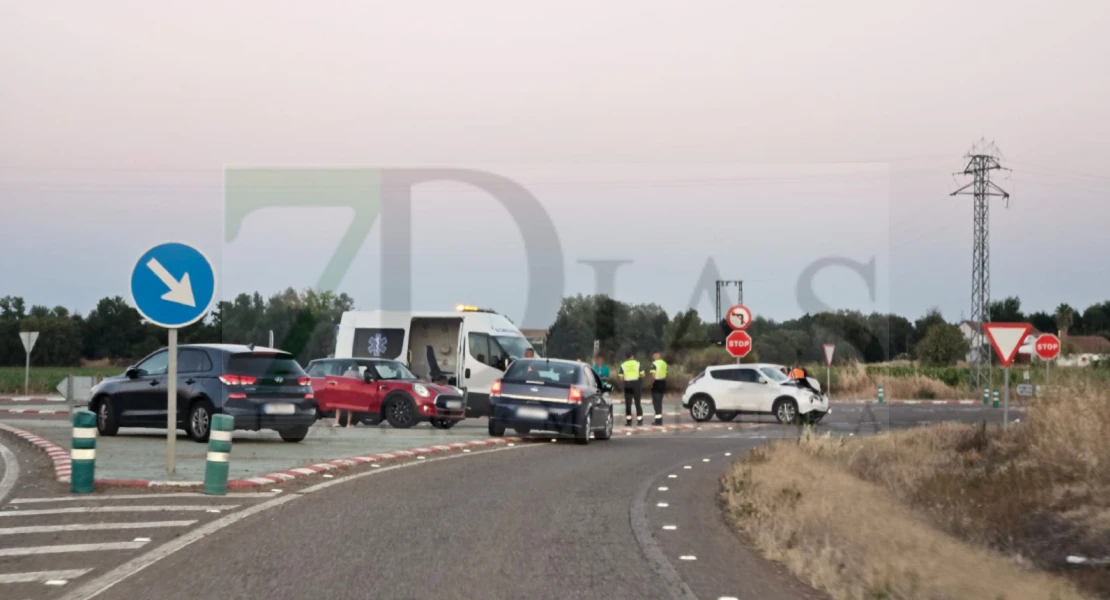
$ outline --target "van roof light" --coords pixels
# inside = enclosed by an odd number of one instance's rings
[[[474,306],[460,304],[456,306],[456,312],[472,312],[489,313],[496,314],[494,310],[486,308],[481,308]]]

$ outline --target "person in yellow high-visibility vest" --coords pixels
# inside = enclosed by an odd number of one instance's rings
[[[618,375],[623,384],[625,396],[626,420],[626,426],[632,425],[632,406],[634,401],[637,414],[637,424],[642,426],[643,420],[641,401],[641,378],[645,375],[639,363],[634,357],[634,353],[628,352],[626,361],[621,364]]]
[[[667,363],[663,360],[660,352],[653,353],[653,361],[650,368],[652,376],[652,384],[651,391],[654,413],[654,425],[661,426],[663,422],[663,398],[666,390],[667,378]]]

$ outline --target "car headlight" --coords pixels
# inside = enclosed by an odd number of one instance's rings
[[[430,396],[430,392],[427,387],[421,384],[413,384],[413,391],[418,395],[426,398]]]

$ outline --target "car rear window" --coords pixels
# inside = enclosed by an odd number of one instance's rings
[[[571,385],[579,383],[581,376],[581,367],[577,365],[561,363],[556,363],[540,360],[518,360],[511,365],[504,377],[503,381],[518,382],[547,383]]]
[[[303,376],[304,372],[292,355],[284,354],[249,353],[233,354],[228,360],[228,371],[234,374],[260,377],[279,376]]]

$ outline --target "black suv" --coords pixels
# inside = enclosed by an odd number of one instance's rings
[[[212,414],[226,414],[234,417],[236,429],[250,430],[273,429],[287,442],[298,442],[304,439],[315,420],[317,407],[309,377],[290,354],[274,349],[228,344],[199,344],[178,346],[177,380],[177,427],[182,428],[197,442],[208,441]],[[114,436],[120,427],[144,427],[165,428],[167,423],[167,386],[168,350],[162,349],[148,356],[120,376],[109,378],[94,387],[88,408],[96,414],[98,433],[103,436]]]

